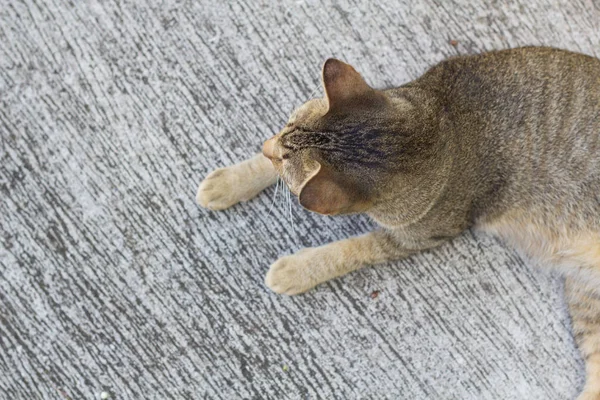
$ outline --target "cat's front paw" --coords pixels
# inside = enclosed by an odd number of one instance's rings
[[[297,254],[286,256],[281,258],[271,265],[265,279],[265,283],[270,289],[279,294],[294,295],[305,292],[317,285],[319,280],[314,273],[317,261],[314,257],[311,261],[310,253],[312,249],[305,249]]]
[[[261,154],[258,154],[253,157],[240,163],[224,168],[217,169],[211,173],[203,180],[198,189],[196,197],[197,202],[203,207],[215,210],[220,210],[228,208],[240,202],[249,200],[256,196],[264,189],[275,182],[277,178],[277,174],[271,162]]]
[[[244,194],[242,189],[244,185],[241,179],[241,175],[236,166],[233,166],[225,168],[221,168],[214,171],[207,176],[200,185],[198,189],[196,199],[200,206],[213,210],[222,210],[230,207],[241,201],[245,200],[243,197]]]

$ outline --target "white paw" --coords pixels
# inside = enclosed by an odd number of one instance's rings
[[[329,260],[322,248],[306,248],[293,255],[286,256],[281,258],[272,264],[265,278],[265,284],[272,290],[277,293],[291,295],[299,294],[309,290],[318,284],[334,277],[329,275],[330,269],[326,262]]]
[[[241,201],[247,200],[243,198],[245,193],[241,190],[243,186],[242,179],[239,169],[235,166],[215,170],[207,176],[199,186],[196,198],[199,205],[206,208],[214,210],[222,210],[230,207]]]

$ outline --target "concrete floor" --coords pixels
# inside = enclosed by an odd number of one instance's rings
[[[581,386],[583,367],[572,339],[560,279],[538,272],[496,239],[468,233],[442,248],[393,264],[366,269],[321,286],[302,297],[275,296],[262,284],[267,268],[278,256],[366,231],[374,225],[364,217],[325,218],[306,212],[293,200],[290,207],[280,195],[271,210],[274,189],[249,202],[220,213],[202,210],[193,202],[197,185],[210,170],[244,159],[260,149],[261,142],[282,127],[289,112],[319,89],[320,64],[330,55],[351,62],[375,88],[398,85],[419,76],[425,69],[448,56],[526,45],[547,45],[600,55],[600,9],[599,2],[539,0],[487,3],[450,0],[363,2],[233,0],[229,1],[75,1],[1,0],[0,11],[0,399],[93,399],[105,390],[115,399],[494,399],[573,399]]]

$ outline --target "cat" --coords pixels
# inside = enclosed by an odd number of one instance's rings
[[[307,291],[318,284],[365,266],[395,260],[422,250],[433,248],[472,227],[499,236],[529,256],[561,272],[566,277],[565,292],[577,343],[586,362],[586,383],[578,400],[600,400],[600,59],[554,48],[528,47],[450,58],[429,69],[423,76],[397,88],[381,90],[372,89],[352,66],[335,59],[326,60],[321,71],[325,97],[309,100],[295,111],[281,132],[264,143],[263,152],[244,162],[210,173],[198,188],[197,202],[208,209],[219,210],[250,199],[281,177],[305,209],[328,215],[366,213],[381,226],[380,230],[319,247],[305,249],[275,261],[266,275],[265,284],[277,293],[292,295]]]

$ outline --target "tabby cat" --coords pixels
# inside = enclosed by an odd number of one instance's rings
[[[304,292],[316,285],[362,267],[405,257],[421,250],[433,248],[472,227],[496,234],[543,264],[559,270],[566,278],[566,295],[578,344],[586,362],[587,381],[579,400],[600,399],[600,59],[552,48],[529,47],[451,58],[436,65],[415,81],[389,90],[372,89],[353,67],[335,59],[326,60],[322,72],[325,97],[310,100],[295,111],[282,131],[264,143],[263,154],[209,174],[199,187],[197,198],[198,204],[216,211],[250,199],[281,177],[305,209],[326,215],[366,213],[382,227],[377,231],[315,248],[309,248],[279,259],[270,268],[264,281],[274,292],[292,295]]]

